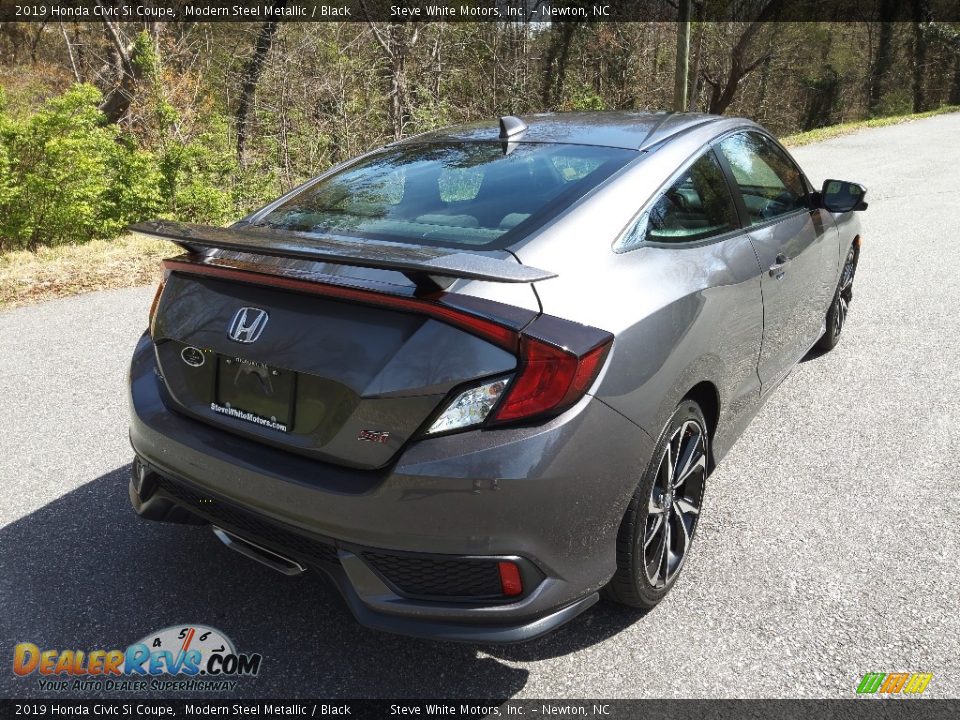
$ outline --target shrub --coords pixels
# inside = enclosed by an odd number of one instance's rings
[[[220,223],[238,216],[273,190],[274,177],[269,173],[241,171],[234,155],[227,122],[215,113],[203,121],[204,132],[184,141],[172,129],[178,117],[170,104],[155,104],[162,126],[150,149],[140,147],[133,136],[122,133],[116,125],[108,124],[98,108],[103,96],[91,85],[77,84],[63,94],[48,101],[35,113],[19,119],[6,114],[0,90],[0,252],[118,237],[131,222],[161,216],[206,223]]]
[[[21,120],[11,118],[0,109],[0,250],[10,250],[113,237],[122,232],[131,215],[160,207],[155,180],[151,179],[149,155],[122,139],[116,126],[107,124],[97,105],[102,99],[98,90],[90,85],[77,84],[61,96],[48,100],[38,112]]]
[[[4,116],[0,124],[0,145],[6,158],[5,181],[8,191],[0,210],[0,233],[6,249],[27,247],[33,248],[42,242],[55,243],[109,234],[104,225],[104,195],[107,189],[106,177],[114,143],[113,133],[104,126],[103,118],[96,107],[101,95],[94,87],[78,85],[60,97],[49,101],[34,115],[20,122]]]
[[[204,120],[204,132],[185,142],[171,137],[165,140],[156,153],[161,176],[160,186],[165,213],[178,219],[217,224],[233,218],[243,212],[246,203],[238,202],[235,194],[240,185],[241,172],[230,139],[227,123],[222,117],[213,114]]]

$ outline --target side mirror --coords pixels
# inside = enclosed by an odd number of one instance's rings
[[[868,206],[864,199],[867,189],[858,183],[836,180],[826,180],[823,184],[820,194],[819,203],[822,208],[835,213],[844,213],[854,211],[866,210]]]

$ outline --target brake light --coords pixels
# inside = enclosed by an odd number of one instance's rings
[[[521,362],[518,376],[512,381],[506,397],[498,408],[493,418],[496,423],[538,417],[548,414],[558,414],[580,400],[596,378],[612,343],[612,336],[608,336],[602,343],[581,355],[530,336],[521,336]]]

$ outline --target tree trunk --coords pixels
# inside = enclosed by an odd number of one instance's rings
[[[390,118],[395,140],[403,138],[405,126],[410,121],[407,93],[406,62],[409,52],[409,48],[406,27],[400,23],[391,23],[388,30],[389,42],[392,51],[389,76]]]
[[[802,129],[806,131],[832,124],[834,120],[834,112],[840,93],[841,85],[840,76],[832,66],[828,65],[822,71],[820,77],[810,84],[810,93]]]
[[[408,35],[408,24],[397,22],[388,23],[386,34],[382,32],[377,23],[372,21],[364,0],[360,0],[360,6],[367,19],[367,23],[387,62],[385,77],[389,102],[388,111],[389,120],[396,140],[402,139],[407,124],[411,118],[407,89],[406,62],[412,48],[416,46],[421,28],[417,26],[413,32]]]
[[[105,95],[100,108],[110,123],[120,123],[127,115],[138,84],[141,78],[141,70],[132,60],[133,45],[125,42],[120,33],[119,25],[107,19],[102,19],[103,27],[110,44],[111,63],[113,67],[113,86]]]
[[[881,0],[880,13],[881,20],[877,48],[873,61],[868,81],[868,107],[871,115],[876,115],[880,110],[884,83],[893,63],[893,24],[884,18],[891,18],[896,9],[896,0]]]
[[[241,92],[236,113],[237,149],[238,163],[243,164],[248,131],[248,123],[250,111],[257,86],[264,70],[265,62],[271,48],[274,37],[281,21],[271,20],[263,23],[258,33],[254,53],[250,59],[244,71]],[[280,0],[272,5],[276,9],[280,9],[286,4],[286,0]]]
[[[924,81],[926,72],[927,46],[926,28],[929,20],[929,8],[926,0],[913,0],[913,11],[914,15],[913,28],[914,37],[913,50],[913,81],[912,85],[913,97],[913,112],[917,113],[925,111]]]
[[[74,55],[72,44],[66,31],[66,29],[62,22],[60,22],[59,27],[64,40],[71,66],[75,81],[78,83],[83,82]]]
[[[568,22],[553,24],[551,39],[544,63],[544,72],[542,90],[542,109],[546,111],[554,110],[562,99],[567,64],[571,42],[578,23]]]
[[[689,59],[690,49],[690,17],[691,5],[690,0],[679,0],[676,40],[677,46],[674,85],[673,112],[686,112],[688,107],[689,79],[690,63]]]
[[[700,89],[699,82],[703,52],[703,44],[705,29],[701,21],[698,28],[697,39],[695,43],[695,48],[693,66],[691,73],[690,82],[689,98],[687,110],[691,112],[697,111],[699,94]]]
[[[757,114],[759,118],[766,118],[767,114],[767,109],[768,91],[771,61],[772,57],[768,57],[761,65],[757,106]]]
[[[948,102],[952,105],[960,105],[960,55],[957,55],[955,61],[953,79]]]

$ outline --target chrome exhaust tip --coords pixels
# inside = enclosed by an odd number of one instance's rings
[[[303,573],[308,569],[296,561],[259,545],[246,539],[237,536],[217,526],[212,526],[213,533],[225,546],[276,571],[289,576],[295,576]]]

